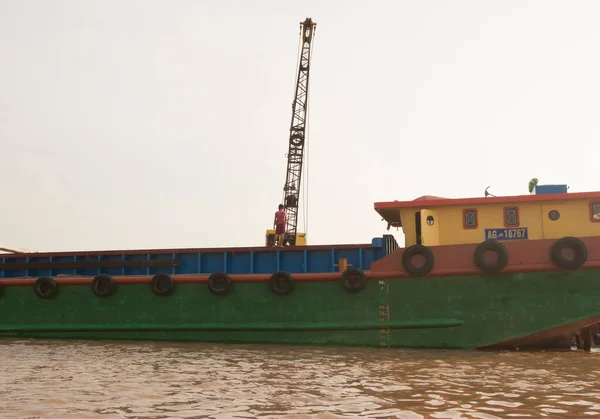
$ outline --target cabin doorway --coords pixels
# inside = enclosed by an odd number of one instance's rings
[[[422,242],[422,236],[421,215],[421,211],[416,211],[415,213],[415,217],[416,237],[416,244],[421,246]]]

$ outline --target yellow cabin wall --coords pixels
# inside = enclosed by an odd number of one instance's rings
[[[578,237],[595,236],[600,235],[600,223],[590,221],[590,201],[586,200],[577,202],[562,201],[543,203],[542,208],[544,238],[560,238],[567,235]],[[548,212],[554,209],[560,211],[560,218],[555,221],[551,221],[548,217]]]
[[[421,210],[423,244],[427,246],[456,244],[479,243],[485,240],[485,229],[522,228],[526,226],[529,240],[548,239],[570,236],[580,237],[600,235],[600,222],[591,222],[590,217],[590,200],[564,200],[560,201],[524,202],[484,204],[477,206],[447,206],[437,207],[433,210],[426,207],[420,208],[404,208],[400,210],[406,247],[416,244],[415,212]],[[504,227],[504,207],[519,207],[519,227]],[[478,227],[474,229],[463,229],[463,209],[478,209]],[[555,221],[549,220],[548,213],[552,210],[558,210],[561,216]],[[435,221],[433,226],[428,226],[426,220],[427,214],[433,214]]]
[[[405,246],[407,247],[411,245],[416,244],[416,231],[415,218],[414,213],[420,209],[409,208],[405,209],[401,209],[400,212],[402,227],[403,232],[405,236]]]
[[[527,227],[528,231],[528,238],[531,240],[543,238],[542,234],[542,222],[540,218],[540,203],[521,203],[519,204],[505,203],[499,204],[490,204],[477,207],[478,213],[478,227],[475,229],[463,229],[463,209],[476,208],[472,206],[468,207],[448,207],[444,208],[441,225],[440,244],[456,244],[479,243],[485,240],[485,229],[501,228],[505,228],[504,221],[504,208],[510,206],[517,206],[519,209],[519,227]]]

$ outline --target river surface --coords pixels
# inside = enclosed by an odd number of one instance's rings
[[[482,419],[527,417],[572,418],[600,417],[600,351],[584,352],[498,352],[373,349],[270,346],[61,341],[5,340],[0,342],[0,418],[254,418],[478,418]]]

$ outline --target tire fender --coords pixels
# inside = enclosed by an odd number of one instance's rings
[[[363,271],[357,268],[349,267],[342,273],[341,277],[341,281],[343,286],[347,291],[354,292],[360,292],[366,287],[367,281],[366,277]]]
[[[485,272],[492,273],[499,272],[507,266],[509,255],[507,249],[502,243],[494,240],[488,240],[479,244],[474,251],[474,262],[479,268]],[[490,251],[496,253],[498,260],[494,263],[490,263],[485,260],[485,252]]]
[[[208,281],[208,287],[211,292],[216,295],[222,296],[228,294],[231,290],[233,284],[231,278],[227,273],[223,272],[214,272],[209,276]]]
[[[561,268],[570,270],[579,269],[587,261],[588,253],[586,245],[579,239],[575,237],[571,237],[567,236],[557,240],[551,248],[550,253],[551,258],[554,263]],[[572,260],[565,257],[562,252],[565,249],[570,249],[575,252],[575,256]]]
[[[37,279],[34,285],[34,290],[37,296],[44,299],[50,299],[56,296],[57,290],[57,285],[55,281],[52,277],[42,276]]]
[[[108,275],[104,274],[99,274],[93,278],[92,285],[91,284],[92,291],[96,296],[101,297],[105,297],[110,296],[114,293],[115,283],[112,277]]]
[[[402,257],[402,263],[405,271],[411,275],[416,276],[423,276],[428,274],[432,269],[434,265],[434,257],[433,253],[430,248],[423,245],[413,245],[404,250]],[[413,265],[412,261],[413,257],[419,255],[425,257],[425,262],[423,266],[417,266]]]
[[[269,284],[272,291],[273,292],[278,295],[286,295],[290,293],[294,290],[295,286],[295,281],[291,275],[287,272],[283,271],[279,271],[272,274],[269,280]]]
[[[174,282],[172,277],[169,274],[161,273],[153,276],[151,284],[151,289],[154,294],[158,296],[168,296],[173,292],[174,288]]]

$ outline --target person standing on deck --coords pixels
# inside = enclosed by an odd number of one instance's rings
[[[283,209],[284,207],[281,203],[278,207],[278,211],[275,212],[274,222],[275,230],[275,245],[283,248],[283,244],[287,219],[287,215]]]

